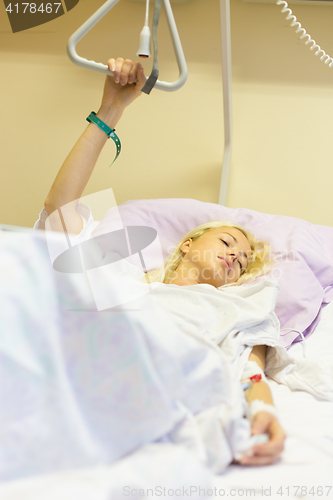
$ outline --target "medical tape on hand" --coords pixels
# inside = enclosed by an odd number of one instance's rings
[[[277,418],[278,418],[278,414],[276,409],[274,405],[267,404],[263,401],[258,399],[254,399],[248,407],[246,412],[246,416],[251,423],[258,412],[263,411],[270,413],[276,417]]]
[[[245,364],[243,372],[241,377],[241,381],[244,382],[250,380],[253,382],[260,381],[255,379],[258,378],[255,376],[260,375],[261,377],[261,381],[265,381],[266,377],[263,371],[255,361],[247,361],[247,363]]]
[[[155,0],[155,7],[153,21],[152,32],[154,52],[154,56],[153,67],[152,71],[143,88],[142,87],[142,92],[149,94],[155,85],[159,75],[158,64],[158,52],[157,33],[157,29],[160,15],[161,5],[161,0]]]

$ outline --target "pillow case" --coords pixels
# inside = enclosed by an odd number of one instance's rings
[[[191,199],[151,199],[147,200],[130,200],[107,212],[93,233],[93,237],[111,232],[115,221],[119,221],[119,213],[124,226],[147,226],[156,229],[165,259],[171,251],[190,230],[210,220],[233,221],[249,230],[259,239],[269,242],[272,246],[275,264],[269,276],[277,280],[281,289],[275,310],[281,324],[281,342],[287,348],[297,339],[301,340],[298,332],[303,332],[305,337],[311,334],[318,320],[321,307],[333,299],[333,228],[313,224],[301,219],[285,216],[270,215],[243,208],[233,209],[216,204],[203,202]],[[157,261],[152,253],[149,270],[155,269]]]

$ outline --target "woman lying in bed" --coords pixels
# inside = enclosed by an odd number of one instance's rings
[[[225,285],[242,284],[266,272],[268,268],[267,256],[267,246],[262,242],[257,242],[252,235],[235,224],[214,222],[200,226],[185,236],[166,262],[163,269],[150,273],[151,280],[182,286],[189,286],[199,284],[208,284],[218,288]],[[45,201],[45,209],[49,215],[59,208],[69,204],[66,209],[66,230],[72,233],[80,233],[83,226],[82,219],[76,210],[76,203],[70,203],[80,198],[91,175],[99,155],[107,140],[107,134],[94,124],[90,123],[66,159],[57,176]],[[252,413],[252,434],[269,434],[269,442],[253,446],[253,456],[245,456],[240,459],[240,464],[261,465],[275,463],[283,449],[285,435],[276,416],[269,387],[262,379],[248,388],[247,400],[255,409]],[[125,108],[141,95],[141,90],[146,80],[141,64],[119,58],[108,60],[109,69],[114,72],[114,77],[107,76],[101,106],[96,116],[113,130],[121,117]],[[250,354],[247,374],[243,379],[264,371],[266,345],[254,346]],[[51,221],[52,229],[62,231],[62,226]]]

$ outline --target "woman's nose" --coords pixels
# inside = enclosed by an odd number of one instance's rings
[[[238,254],[238,250],[234,248],[230,248],[228,252],[229,257],[233,257],[233,260],[237,258]]]

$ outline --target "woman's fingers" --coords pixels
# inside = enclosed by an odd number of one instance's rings
[[[121,83],[121,85],[126,85],[128,80],[128,76],[131,70],[133,65],[132,61],[128,60],[124,61],[124,59],[122,58],[118,58],[116,59],[112,58],[108,60],[108,66],[110,70],[114,73],[114,81],[117,83]]]
[[[241,465],[247,465],[251,466],[262,465],[270,465],[274,463],[279,459],[279,455],[271,455],[267,456],[252,456],[244,457],[239,461]]]
[[[270,437],[269,441],[266,443],[261,445],[257,445],[253,446],[253,451],[255,455],[266,455],[273,454],[271,455],[279,454],[283,451],[285,438],[286,436],[282,428],[275,418],[269,425],[268,430]]]
[[[252,449],[253,453],[253,456],[244,456],[240,461],[241,464],[250,465],[258,465],[271,464],[275,462],[279,458],[281,453],[283,450],[283,445],[280,441],[275,443],[271,439],[268,443],[261,445],[254,446]]]
[[[131,60],[125,60],[123,63],[120,76],[120,84],[123,86],[127,85],[129,82],[129,77],[134,64],[133,63]]]
[[[122,58],[118,58],[115,60],[114,69],[114,80],[116,83],[120,83],[122,72],[124,61]]]
[[[133,83],[136,79],[136,75],[139,63],[134,63],[128,59],[124,60],[123,58],[119,58],[115,59],[111,59],[107,62],[110,69],[114,74],[114,81],[124,86],[129,83]]]
[[[128,83],[134,83],[137,78],[138,72],[139,69],[142,68],[141,64],[138,62],[137,62],[133,64],[130,72],[128,78]]]
[[[105,82],[102,104],[108,107],[117,105],[122,108],[129,106],[134,100],[142,94],[141,91],[146,81],[143,69],[140,62],[133,63],[132,60],[120,58],[114,59],[112,58],[108,60],[108,68],[112,71],[114,76],[107,76]]]
[[[282,452],[284,448],[284,443],[286,436],[276,417],[268,413],[262,412],[262,414],[257,414],[264,424],[263,431],[269,433],[269,440],[267,443],[260,445],[255,445],[253,448],[254,453],[259,455],[278,454]],[[255,419],[253,424],[252,432],[255,424]]]
[[[285,434],[276,417],[266,412],[258,412],[252,424],[252,430],[253,434],[268,433],[269,435],[269,440],[267,443],[259,445],[254,445],[252,448],[253,456],[244,456],[238,461],[244,465],[268,465],[276,462],[284,448]]]
[[[140,62],[133,63],[131,60],[127,59],[119,58],[115,59],[111,57],[108,61],[108,66],[110,70],[114,73],[114,79],[115,83],[120,83],[120,85],[124,86],[128,84],[137,83],[141,90],[146,80],[142,66]]]
[[[110,71],[114,72],[115,70],[115,60],[114,58],[110,58],[108,61],[108,66]]]
[[[145,77],[144,71],[141,65],[140,66],[137,73],[137,82],[138,90],[142,91],[141,90],[145,84],[147,80],[146,75]]]

